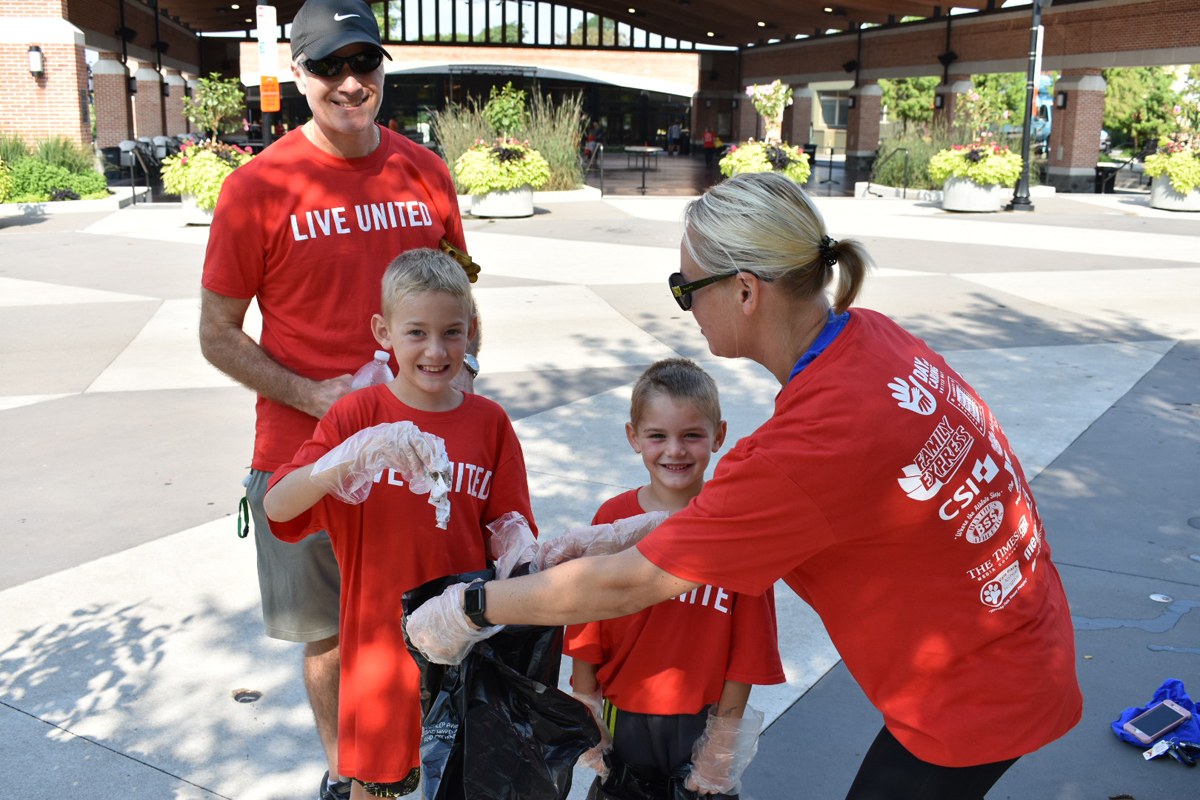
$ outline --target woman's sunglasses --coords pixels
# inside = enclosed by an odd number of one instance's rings
[[[742,273],[754,275],[761,280],[767,280],[748,270],[742,270],[710,276],[691,282],[686,282],[681,272],[672,273],[667,280],[673,296],[680,308],[685,311],[690,311],[692,304],[692,293],[701,288]]]
[[[308,72],[321,78],[331,78],[339,76],[343,71],[344,65],[349,65],[352,72],[356,74],[367,74],[376,70],[382,62],[384,56],[381,50],[369,50],[344,57],[330,56],[320,59],[307,59],[302,63]]]

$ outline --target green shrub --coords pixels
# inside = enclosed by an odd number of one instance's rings
[[[14,185],[14,181],[11,170],[3,159],[0,159],[0,203],[4,203],[8,201],[11,196]]]
[[[248,146],[244,151],[239,146],[209,142],[197,145],[185,145],[179,154],[163,159],[162,178],[164,188],[168,193],[181,195],[186,194],[194,196],[198,208],[210,211],[215,208],[224,180],[238,167],[253,159]]]
[[[732,147],[730,151],[719,163],[720,172],[727,177],[742,173],[751,173],[775,171],[782,172],[785,176],[802,185],[808,181],[811,171],[808,155],[796,147],[781,143],[772,142],[764,143],[751,139],[746,142]]]
[[[881,143],[872,177],[872,183],[899,188],[904,187],[904,152],[888,159],[889,155],[899,149],[907,149],[909,160],[908,187],[914,189],[941,189],[942,182],[934,182],[928,173],[929,160],[938,152],[960,143],[957,136],[948,131],[939,128],[924,136],[915,130]]]
[[[21,134],[14,134],[0,133],[0,160],[10,165],[14,165],[17,161],[28,156],[29,152],[28,146]]]
[[[580,160],[580,143],[583,137],[585,126],[582,93],[565,97],[556,104],[545,95],[533,94],[527,126],[522,135],[545,159],[549,166],[550,176],[543,189],[547,191],[573,190],[584,184],[583,166]]]
[[[52,166],[59,166],[73,173],[85,173],[93,170],[93,159],[90,153],[85,153],[77,143],[63,136],[56,136],[39,142],[31,157],[44,162]]]
[[[550,191],[575,189],[584,184],[583,169],[578,155],[584,128],[581,95],[570,96],[557,103],[540,94],[533,94],[529,111],[515,137],[526,141],[544,157],[550,170],[550,176],[543,188]],[[478,100],[473,99],[464,104],[452,104],[433,116],[432,129],[443,158],[454,175],[454,167],[462,156],[479,142],[493,140],[494,130]],[[455,177],[458,193],[468,194],[470,188]]]
[[[1187,194],[1200,185],[1200,149],[1190,148],[1181,143],[1165,141],[1160,145],[1159,151],[1146,157],[1144,163],[1146,174],[1152,177],[1168,176],[1173,189],[1182,194]]]
[[[550,171],[546,160],[534,149],[515,140],[498,139],[494,142],[480,141],[455,162],[454,173],[457,181],[466,187],[469,194],[485,194],[492,191],[507,191],[528,185],[536,189],[544,186],[550,178]]]
[[[36,158],[23,158],[13,166],[13,178],[12,199],[17,202],[44,202],[50,199],[55,190],[69,190],[83,197],[103,195],[107,195],[107,183],[103,175],[93,170],[82,173],[72,173],[63,167],[49,164]]]
[[[943,182],[951,177],[965,178],[982,186],[996,185],[1006,187],[1014,187],[1022,171],[1022,157],[1003,146],[991,144],[975,145],[954,145],[950,148],[936,153],[929,161],[928,176],[936,182]]]

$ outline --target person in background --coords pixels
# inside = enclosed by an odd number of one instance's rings
[[[339,569],[327,536],[315,534],[296,544],[283,543],[271,535],[261,504],[270,477],[310,437],[318,419],[350,389],[351,374],[371,357],[377,345],[366,322],[380,307],[380,279],[389,261],[405,250],[439,246],[440,240],[466,250],[453,181],[438,155],[374,123],[382,101],[384,51],[373,12],[363,0],[308,0],[297,14],[291,30],[292,72],[313,116],[226,179],[215,211],[202,276],[200,342],[203,354],[217,368],[257,393],[255,440],[246,494],[254,524],[265,631],[272,638],[304,643],[303,675],[329,772],[322,782],[321,797],[330,800],[348,795],[350,784],[340,780],[336,768],[339,669],[338,626]],[[252,300],[264,319],[259,342],[241,329]]]
[[[713,159],[715,150],[715,142],[716,138],[711,128],[706,126],[703,136],[703,144],[705,159],[705,163],[707,167],[711,167],[713,163]]]

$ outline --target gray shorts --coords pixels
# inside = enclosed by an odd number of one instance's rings
[[[323,531],[306,537],[298,543],[283,542],[271,534],[263,506],[263,499],[272,473],[252,469],[246,484],[246,494],[252,517],[265,631],[272,638],[296,642],[316,642],[335,636],[339,629],[340,571],[327,533]]]

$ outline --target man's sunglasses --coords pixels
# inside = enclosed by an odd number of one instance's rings
[[[765,279],[748,270],[742,270],[710,276],[691,282],[686,282],[681,272],[672,273],[667,280],[673,296],[680,308],[685,311],[690,311],[692,304],[692,293],[701,288],[742,273],[754,275],[761,280]]]
[[[331,78],[339,76],[343,71],[343,66],[348,65],[354,74],[367,74],[376,70],[382,62],[384,56],[381,50],[368,50],[363,52],[344,57],[330,56],[320,59],[307,59],[302,63],[308,72],[321,78]]]

